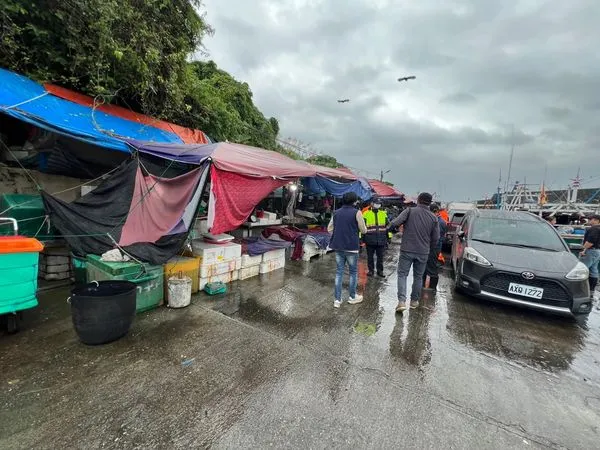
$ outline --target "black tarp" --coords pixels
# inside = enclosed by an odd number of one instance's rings
[[[115,242],[119,242],[122,229],[131,208],[138,161],[133,160],[122,163],[116,171],[95,189],[85,196],[71,203],[67,203],[45,192],[42,193],[45,209],[53,226],[57,229],[69,245],[75,255],[82,257],[88,254],[100,255],[116,247]],[[138,243],[123,247],[126,252],[139,260],[153,264],[163,264],[178,253],[184,244],[188,234],[187,232],[164,236],[154,243]]]

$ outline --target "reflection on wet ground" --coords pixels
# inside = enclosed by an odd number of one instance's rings
[[[29,315],[29,323],[18,336],[0,336],[0,448],[116,447],[121,448],[264,447],[321,448],[340,447],[399,448],[401,441],[414,448],[597,448],[600,418],[600,310],[595,309],[587,320],[572,320],[467,298],[454,293],[449,273],[442,273],[437,296],[425,291],[419,308],[396,315],[396,263],[398,248],[395,244],[386,254],[387,279],[367,279],[366,261],[360,258],[359,289],[365,296],[364,303],[333,308],[334,255],[308,262],[290,262],[286,269],[231,285],[227,295],[210,297],[201,293],[186,310],[161,309],[138,316],[129,336],[113,344],[96,348],[80,345],[73,332],[64,290],[42,299],[40,308]]]

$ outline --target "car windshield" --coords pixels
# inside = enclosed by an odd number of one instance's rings
[[[555,251],[565,251],[565,248],[561,240],[548,224],[536,221],[495,218],[480,218],[475,219],[470,239],[493,243],[498,245],[519,246],[544,249]]]

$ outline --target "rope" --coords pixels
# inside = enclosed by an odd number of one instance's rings
[[[39,95],[29,99],[16,104],[10,106],[2,107],[0,109],[5,110],[13,109],[28,103],[34,101],[47,95],[49,94],[46,90],[45,92]]]
[[[37,237],[42,228],[48,219],[48,216],[46,215],[43,222],[42,223],[35,234],[34,237]],[[50,226],[47,227],[50,228]],[[49,230],[48,231],[49,233]]]

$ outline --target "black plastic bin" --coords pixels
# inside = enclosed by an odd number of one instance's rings
[[[126,335],[130,328],[136,313],[136,285],[131,281],[95,281],[73,289],[70,300],[73,324],[78,337],[85,345],[99,345],[114,341]]]

